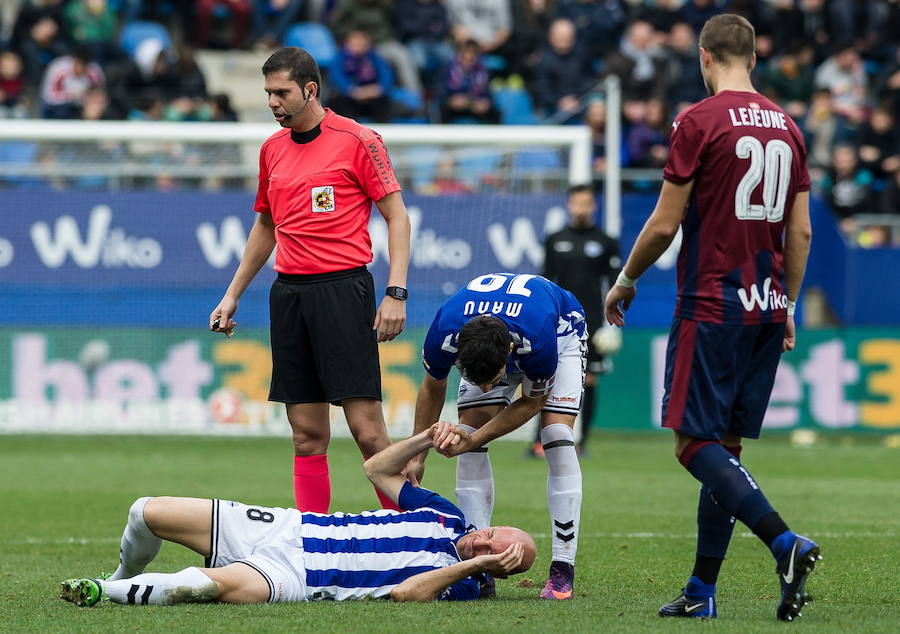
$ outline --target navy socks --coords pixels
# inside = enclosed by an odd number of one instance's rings
[[[707,487],[712,497],[718,505],[752,529],[764,516],[775,512],[748,471],[719,442],[705,441],[695,441],[684,450],[681,459],[682,463],[694,477]]]

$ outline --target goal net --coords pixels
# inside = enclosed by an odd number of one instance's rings
[[[252,206],[257,181],[259,144],[275,130],[264,124],[186,124],[111,122],[14,121],[0,126],[0,184],[5,218],[0,229],[0,357],[0,432],[288,434],[282,406],[266,402],[270,372],[267,293],[275,273],[266,267],[243,296],[237,315],[238,331],[232,340],[207,332],[208,315],[220,299],[238,263],[254,218]],[[543,257],[543,236],[565,224],[564,193],[569,183],[590,182],[591,137],[587,129],[576,126],[375,126],[387,143],[413,225],[407,329],[396,341],[380,345],[386,420],[394,437],[410,430],[415,397],[422,375],[420,351],[425,332],[438,306],[469,279],[491,271],[539,272]],[[371,222],[376,288],[384,288],[387,275],[387,228],[374,210]],[[347,433],[340,410],[334,408],[335,434]]]

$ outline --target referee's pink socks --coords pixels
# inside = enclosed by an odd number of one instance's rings
[[[399,511],[401,510],[397,504],[376,487],[373,487],[380,503],[383,509]]]
[[[304,456],[294,456],[294,489],[296,506],[300,511],[307,512],[328,513],[331,495],[331,488],[327,458],[326,454]]]
[[[401,510],[397,504],[376,487],[373,486],[378,499],[383,509],[399,511]],[[363,457],[364,462],[368,460],[368,458]]]

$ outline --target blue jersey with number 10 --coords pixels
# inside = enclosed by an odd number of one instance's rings
[[[579,337],[584,335],[586,326],[583,309],[573,294],[542,277],[528,274],[496,273],[477,277],[445,302],[438,311],[426,336],[423,352],[425,370],[434,378],[440,380],[446,378],[458,355],[458,334],[463,325],[477,315],[489,315],[499,318],[507,325],[515,346],[507,364],[507,374],[523,373],[532,382],[550,381],[555,375],[558,357],[557,338],[575,333]]]

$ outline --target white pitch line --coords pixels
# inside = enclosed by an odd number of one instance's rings
[[[636,539],[696,539],[696,533],[687,533],[681,534],[669,533],[641,532],[629,533],[602,532],[598,533],[582,533],[579,537],[586,538]],[[817,539],[867,538],[893,538],[900,537],[900,532],[845,532],[841,533],[831,532],[810,533]],[[734,535],[740,537],[749,538],[756,537],[752,532],[741,532]],[[532,533],[533,538],[549,538],[552,534],[546,533]]]
[[[53,539],[33,538],[27,538],[19,540],[11,540],[5,543],[12,545],[84,545],[120,542],[120,538],[111,537],[89,538],[66,537]],[[673,533],[643,532],[626,533],[608,532],[581,533],[580,538],[637,539],[696,539],[696,533],[685,533],[681,534]],[[900,537],[900,532],[816,532],[813,537],[817,539],[842,539],[863,538],[872,539]],[[534,538],[542,539],[551,538],[551,533],[531,533]],[[738,532],[736,536],[746,538],[754,538],[754,534],[750,532]]]
[[[121,538],[106,537],[96,538],[84,538],[69,537],[65,538],[48,539],[38,538],[27,538],[20,540],[10,540],[7,544],[30,545],[49,545],[76,544],[83,545],[99,543],[117,543],[121,541]]]

